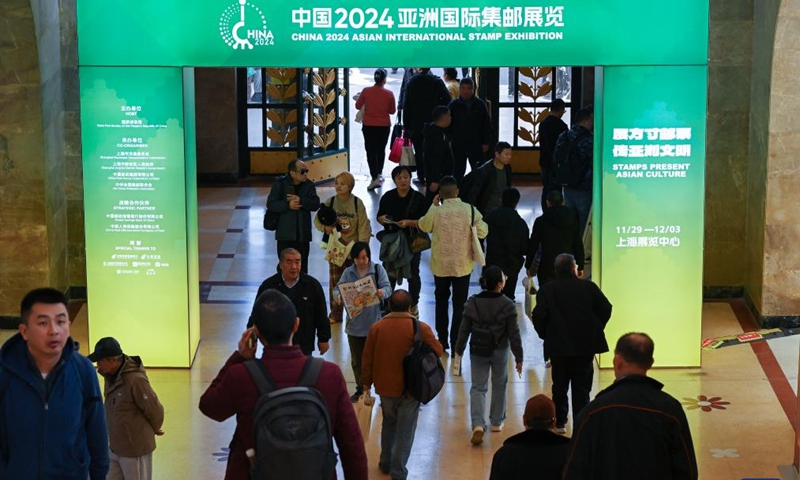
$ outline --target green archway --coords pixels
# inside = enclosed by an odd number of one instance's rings
[[[505,0],[490,4],[475,0],[376,2],[365,0],[322,2],[247,0],[201,0],[190,5],[177,0],[77,0],[86,216],[86,250],[91,342],[112,334],[159,366],[190,366],[199,342],[197,238],[192,67],[302,66],[447,65],[456,57],[460,63],[494,68],[513,64],[597,66],[595,140],[594,231],[594,276],[616,307],[606,333],[610,340],[630,330],[648,331],[659,345],[658,366],[699,366],[700,338],[708,30],[708,4],[691,0],[676,0],[668,4],[630,0],[575,0],[569,3]]]

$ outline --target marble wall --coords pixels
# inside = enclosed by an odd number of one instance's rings
[[[47,221],[49,213],[45,200],[45,171],[43,139],[42,95],[35,28],[30,0],[3,0],[0,4],[0,315],[18,315],[19,300],[31,286],[47,285],[50,281],[49,247]]]
[[[800,125],[800,82],[800,4],[795,0],[782,0],[775,29],[771,84],[767,169],[763,272],[762,307],[760,312],[764,316],[800,316],[800,211]]]
[[[706,182],[704,272],[703,284],[707,287],[740,286],[744,284],[745,266],[742,260],[745,250],[743,240],[745,236],[748,182],[749,119],[752,61],[753,0],[710,0],[709,51]]]
[[[195,68],[195,87],[197,154],[197,165],[198,177],[205,183],[229,183],[238,180],[239,165],[238,160],[238,143],[235,68]],[[245,123],[241,128],[248,128]]]

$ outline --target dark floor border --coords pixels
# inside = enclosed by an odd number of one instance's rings
[[[746,306],[750,313],[761,328],[795,328],[800,327],[800,315],[762,315],[749,293],[745,290],[743,294],[743,299]]]
[[[205,173],[197,173],[197,181],[199,186],[218,185],[224,185],[228,186],[233,185],[237,185],[239,182],[238,176],[234,173],[216,172],[218,173],[209,172]]]

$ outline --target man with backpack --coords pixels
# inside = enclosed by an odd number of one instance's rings
[[[412,396],[406,387],[404,367],[406,356],[415,344],[415,324],[419,331],[419,338],[438,357],[443,354],[443,347],[435,338],[432,330],[427,324],[417,321],[410,312],[413,301],[408,291],[400,289],[393,292],[389,299],[390,313],[370,328],[363,353],[361,378],[367,392],[374,383],[376,392],[381,398],[381,407],[383,418],[379,467],[382,472],[390,474],[393,480],[405,480],[409,474],[406,466],[412,448],[421,402]]]
[[[570,129],[559,136],[554,152],[552,165],[555,182],[564,187],[564,194],[568,205],[577,211],[579,226],[579,233],[582,238],[587,223],[592,204],[593,174],[593,130],[594,114],[590,106],[582,109],[577,113],[575,123]]]
[[[346,480],[368,480],[368,472],[364,443],[342,373],[337,365],[304,355],[299,346],[292,346],[292,338],[300,325],[296,310],[290,299],[276,290],[267,289],[256,300],[252,314],[254,326],[243,333],[238,346],[201,398],[199,408],[208,417],[221,422],[236,414],[237,424],[231,444],[225,480],[242,480],[272,478],[312,479],[327,480],[335,477],[336,458],[331,438],[336,441]],[[264,345],[263,357],[249,364],[255,357],[258,341]],[[280,429],[268,428],[275,424],[285,426]]]

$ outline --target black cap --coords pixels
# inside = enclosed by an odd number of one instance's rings
[[[99,340],[96,345],[93,353],[90,354],[87,358],[93,363],[106,358],[115,357],[119,356],[123,354],[121,347],[118,341],[112,337],[106,337]]]

